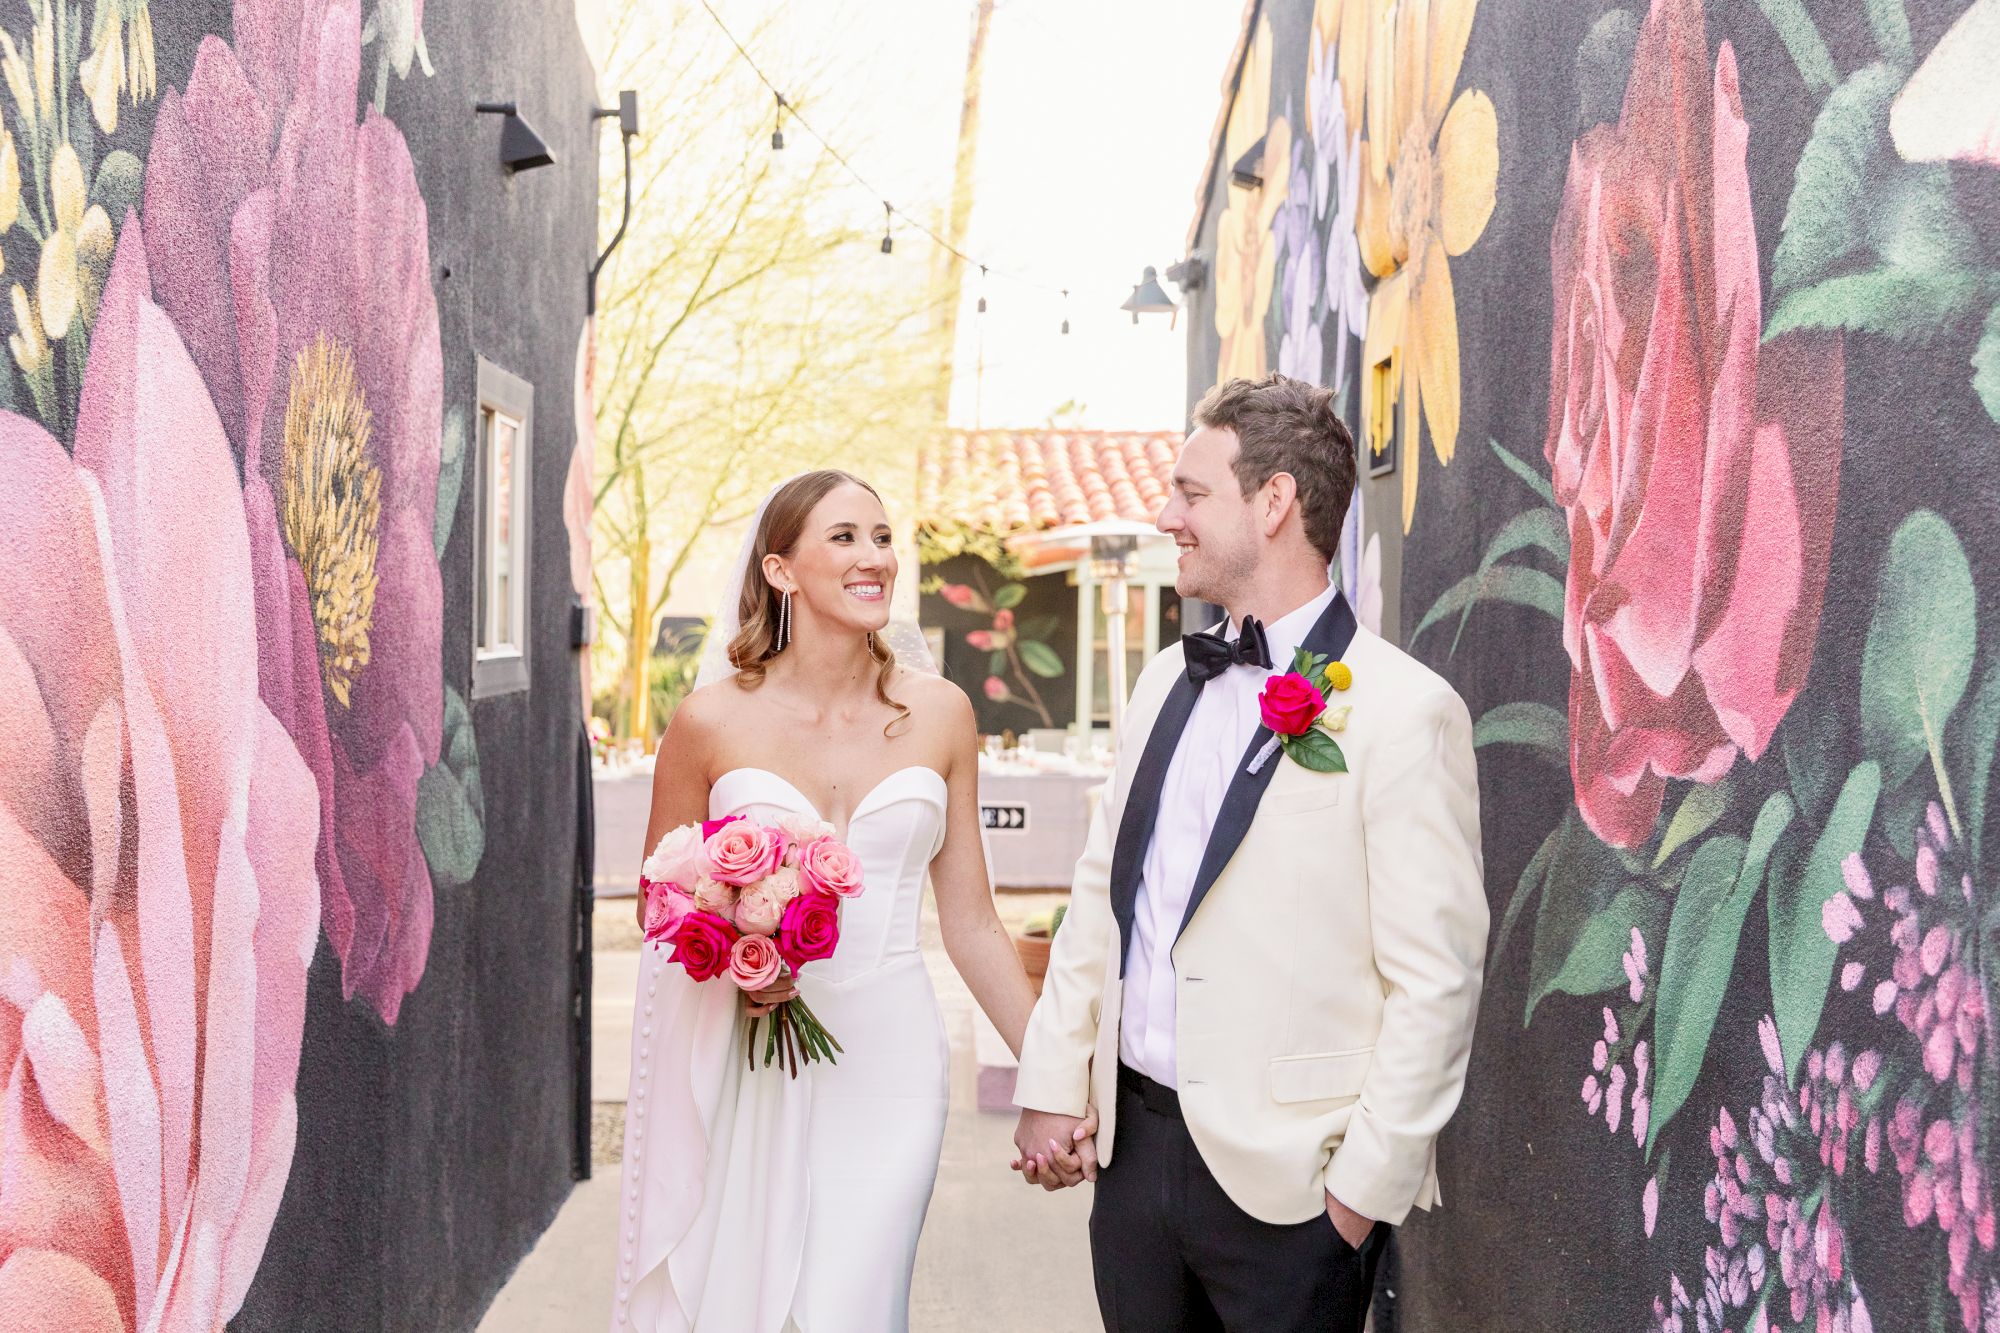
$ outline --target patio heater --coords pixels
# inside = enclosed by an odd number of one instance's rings
[[[1016,548],[1076,550],[1086,562],[1091,579],[1099,584],[1106,621],[1112,748],[1116,749],[1121,731],[1128,687],[1126,671],[1126,621],[1129,581],[1137,572],[1141,541],[1160,537],[1152,524],[1122,519],[1106,519],[1024,535],[1009,543]],[[1083,720],[1087,732],[1089,719]]]

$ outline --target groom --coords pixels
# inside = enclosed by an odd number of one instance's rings
[[[1470,718],[1443,679],[1358,624],[1327,576],[1355,482],[1354,447],[1326,389],[1278,376],[1219,385],[1197,407],[1158,526],[1180,545],[1178,592],[1228,608],[1229,624],[1158,654],[1135,684],[1113,778],[1076,871],[1072,900],[1024,1041],[1016,1089],[1018,1165],[1033,1183],[1073,1184],[1086,1166],[1097,1181],[1090,1228],[1100,1312],[1112,1332],[1361,1330],[1387,1228],[1439,1202],[1434,1141],[1461,1098],[1488,932]],[[1298,648],[1344,666],[1314,691],[1278,682]],[[1325,694],[1320,738],[1273,743],[1265,718],[1296,730]],[[1077,1136],[1087,1104],[1100,1108],[1095,1142]],[[1332,741],[1345,769],[1326,764]]]

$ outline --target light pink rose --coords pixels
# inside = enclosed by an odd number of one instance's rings
[[[778,867],[784,852],[782,835],[751,820],[736,820],[725,825],[710,836],[704,846],[703,853],[708,873],[714,879],[737,886],[752,885]]]
[[[800,873],[795,867],[782,867],[762,882],[764,886],[770,888],[781,904],[788,904],[804,890],[804,883]]]
[[[777,979],[784,961],[777,945],[770,937],[756,934],[746,934],[737,939],[731,951],[729,977],[744,991],[756,991],[768,987]]]
[[[646,894],[644,934],[648,941],[659,941],[670,935],[683,916],[695,909],[692,897],[676,885],[649,879],[643,887]]]
[[[808,844],[802,851],[800,873],[807,886],[819,892],[842,898],[857,897],[864,889],[862,868],[858,857],[844,844],[832,837],[825,837]]]
[[[694,904],[698,910],[711,913],[726,919],[733,918],[739,891],[733,886],[705,876],[696,877],[693,893]]]
[[[694,884],[702,868],[702,841],[698,825],[684,825],[665,834],[642,866],[642,874],[647,878],[665,884],[671,884],[687,889]]]
[[[240,1310],[285,1192],[297,1131],[296,1074],[321,902],[314,869],[321,805],[310,768],[259,693],[252,557],[236,465],[194,361],[156,303],[140,225],[124,219],[83,372],[71,453],[31,419],[0,411],[0,904],[0,1324],[9,1329],[220,1329]]]
[[[833,834],[834,829],[831,824],[812,816],[797,814],[788,814],[779,818],[774,826],[785,836],[786,844],[782,865],[795,869],[799,864],[801,851],[805,845],[819,838]]]
[[[767,936],[775,932],[782,918],[785,901],[778,896],[771,878],[743,891],[737,902],[734,919],[736,927],[747,934]],[[780,871],[786,875],[794,872]]]

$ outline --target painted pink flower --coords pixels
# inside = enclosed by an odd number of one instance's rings
[[[860,859],[851,849],[835,838],[825,837],[808,844],[801,854],[801,876],[809,888],[839,898],[859,897],[865,887]]]
[[[152,296],[141,226],[123,226],[90,346],[71,458],[38,424],[0,412],[0,783],[0,1078],[0,1305],[7,1327],[111,1332],[140,1327],[218,1329],[238,1311],[263,1252],[290,1170],[297,1125],[295,1086],[319,904],[313,866],[319,805],[310,770],[258,691],[252,552],[234,460],[194,363]]]
[[[1840,341],[1823,335],[1789,334],[1761,347],[1761,290],[1735,54],[1724,42],[1711,62],[1700,0],[1655,0],[1639,35],[1620,120],[1592,128],[1575,143],[1551,248],[1556,310],[1547,452],[1557,499],[1568,512],[1571,543],[1564,630],[1573,672],[1570,694],[1571,764],[1579,812],[1598,837],[1623,848],[1642,844],[1656,827],[1668,778],[1715,782],[1742,756],[1760,757],[1803,682],[1813,654],[1828,565],[1841,440],[1843,359]]]
[[[442,597],[433,536],[440,455],[442,363],[423,202],[402,133],[372,109],[356,120],[361,24],[355,0],[245,0],[233,8],[235,47],[204,37],[185,91],[162,95],[147,167],[143,218],[160,304],[182,333],[241,465],[250,536],[261,695],[296,742],[317,780],[321,811],[318,862],[326,930],[341,960],[344,993],[363,996],[390,1023],[425,969],[432,926],[432,880],[415,828],[419,778],[439,757],[443,728]]]

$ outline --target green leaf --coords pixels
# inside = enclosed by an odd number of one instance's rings
[[[1283,738],[1282,743],[1285,754],[1303,767],[1318,773],[1344,773],[1348,771],[1343,751],[1332,736],[1320,729],[1312,728],[1300,736]]]
[[[1731,791],[1729,784],[1725,781],[1717,784],[1697,784],[1690,787],[1669,824],[1651,864],[1656,869],[1662,866],[1679,848],[1706,833],[1727,810]]]
[[[1992,770],[1996,753],[2000,748],[2000,660],[1992,661],[1969,707],[1962,711],[1949,735],[1948,750],[1957,761],[1958,780],[1965,797],[1963,809],[1968,826],[1965,831],[1975,864],[1983,864],[1983,825]]]
[[[1859,850],[1872,823],[1881,789],[1881,769],[1872,761],[1863,761],[1851,771],[1808,857],[1795,874],[1773,873],[1768,899],[1770,981],[1777,1030],[1789,1076],[1795,1076],[1805,1051],[1817,1031],[1840,948],[1824,930],[1822,908],[1843,886],[1842,861]]]
[[[1438,598],[1408,638],[1411,643],[1428,628],[1446,616],[1458,612],[1473,602],[1495,601],[1515,604],[1542,611],[1559,622],[1563,619],[1564,585],[1548,573],[1530,567],[1515,565],[1498,565],[1463,578]]]
[[[1967,557],[1949,523],[1930,510],[1916,510],[1896,530],[1879,576],[1877,601],[1866,638],[1861,673],[1861,711],[1864,751],[1883,765],[1885,786],[1900,786],[1928,754],[1944,780],[1939,748],[1946,728],[1968,685],[1976,646],[1976,600]]]
[[[445,685],[444,743],[441,761],[425,771],[419,779],[416,818],[417,835],[435,882],[442,887],[457,887],[470,881],[482,858],[484,847],[484,804],[474,723],[465,701],[452,686]]]
[[[1912,40],[1907,16],[1902,0],[1866,0],[1867,12],[1878,46],[1885,58],[1906,70],[1913,62]]]
[[[442,561],[454,522],[465,471],[467,414],[462,406],[454,405],[445,412],[441,434],[441,454],[433,532],[435,558]]]
[[[1483,715],[1473,727],[1473,742],[1476,748],[1494,744],[1517,744],[1532,747],[1541,756],[1566,771],[1569,763],[1568,749],[1569,743],[1567,719],[1561,711],[1547,705],[1525,701],[1517,701],[1498,705]]]
[[[1866,244],[1867,195],[1877,175],[1877,161],[1888,149],[1887,122],[1889,107],[1903,80],[1896,72],[1878,62],[1855,72],[1826,98],[1799,159],[1772,269],[1772,293],[1778,297],[1826,278],[1835,266]]]
[[[1477,572],[1483,574],[1494,567],[1505,556],[1523,548],[1535,548],[1547,551],[1566,567],[1568,563],[1570,550],[1568,534],[1561,516],[1553,510],[1537,509],[1522,512],[1512,517],[1496,534],[1482,558]],[[1454,654],[1472,610],[1472,604],[1468,602],[1462,610],[1450,652]]]
[[[1017,650],[1024,664],[1033,675],[1046,679],[1060,679],[1065,673],[1065,667],[1059,655],[1046,644],[1036,640],[1023,640],[1018,645]]]
[[[1786,48],[1808,90],[1820,94],[1833,87],[1838,80],[1837,68],[1802,0],[1757,0],[1758,5]]]
[[[130,152],[120,149],[107,154],[99,166],[90,191],[90,201],[103,207],[115,226],[123,228],[127,212],[140,209],[143,190],[144,168],[139,158]]]
[[[1703,843],[1689,860],[1676,897],[1659,966],[1655,1018],[1653,1110],[1645,1152],[1650,1157],[1662,1131],[1685,1102],[1698,1077],[1735,961],[1743,922],[1758,882],[1747,873],[1744,840],[1733,836],[1718,836]],[[1763,830],[1766,815],[1760,812],[1758,827]]]
[[[1778,737],[1792,794],[1803,815],[1819,820],[1834,797],[1839,771],[1828,763],[1828,757],[1851,752],[1852,746],[1838,715],[1820,693],[1808,690],[1799,695],[1785,718]]]
[[[1314,672],[1314,655],[1301,646],[1294,651],[1291,670],[1297,674],[1311,676]]]
[[[1496,439],[1489,439],[1489,446],[1505,466],[1548,504],[1556,505],[1552,483],[1532,466],[1500,445]]]
[[[1529,1025],[1540,1002],[1554,992],[1591,996],[1625,983],[1621,957],[1629,946],[1631,929],[1638,926],[1644,936],[1655,937],[1667,911],[1667,900],[1653,884],[1628,876],[1617,859],[1571,810],[1559,826],[1548,851],[1531,957],[1523,1023]]]
[[[988,674],[992,676],[1000,676],[1005,674],[1008,664],[1008,655],[1003,651],[994,651],[989,656],[989,667]]]
[[[1543,882],[1553,849],[1564,828],[1560,821],[1542,841],[1519,876],[1496,936],[1489,965],[1501,958],[1527,902]]]
[[[1965,270],[1919,271],[1898,267],[1885,267],[1833,277],[1782,297],[1764,331],[1765,342],[1798,329],[1836,330],[1873,334],[1898,341],[1928,341],[1964,315],[1989,289],[1984,279]]]
[[[1635,49],[1640,28],[1638,15],[1627,8],[1611,8],[1596,21],[1578,50],[1576,62],[1576,84],[1579,100],[1578,131],[1618,120],[1633,67]]]
[[[1040,615],[1022,622],[1021,633],[1023,638],[1045,640],[1053,636],[1060,628],[1060,618],[1054,615]]]
[[[1018,583],[1008,583],[1001,586],[994,594],[993,601],[997,609],[1012,609],[1019,606],[1025,599],[1027,592],[1025,585]]]
[[[1974,371],[1972,386],[1991,419],[2000,423],[2000,305],[1996,305],[1988,314],[1982,328],[1981,336],[1971,360]]]

